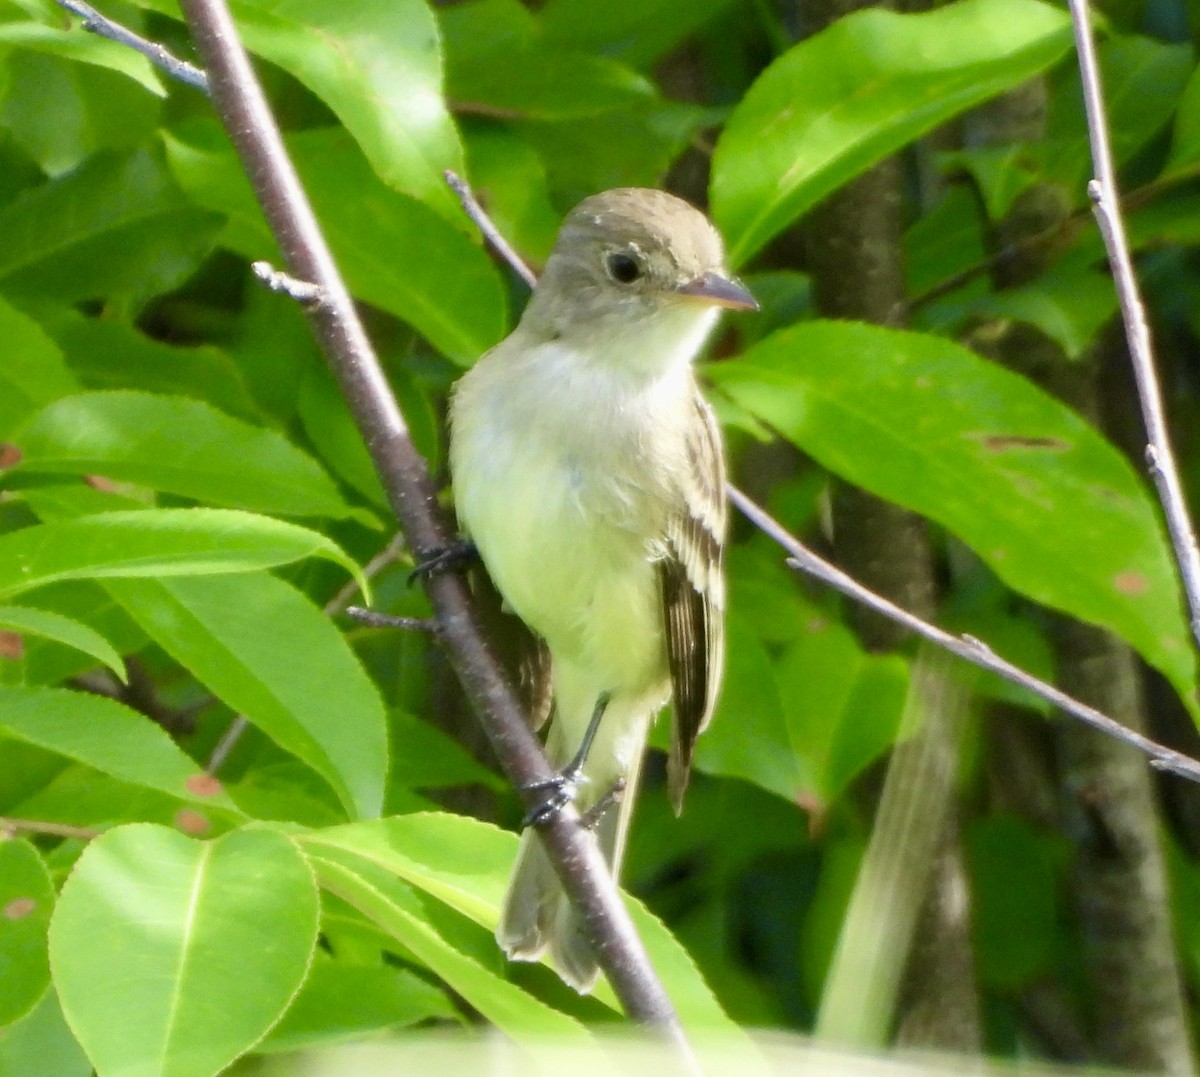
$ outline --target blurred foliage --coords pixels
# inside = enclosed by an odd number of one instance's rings
[[[423,636],[360,628],[341,615],[361,570],[389,544],[391,517],[349,415],[295,305],[257,285],[248,262],[279,254],[230,146],[201,93],[170,82],[137,54],[84,32],[49,0],[0,0],[0,532],[0,819],[36,821],[0,846],[0,1074],[214,1073],[229,1065],[407,1028],[489,1022],[516,1040],[584,1044],[619,1015],[610,989],[579,999],[544,968],[507,966],[491,939],[520,817],[435,649]],[[821,544],[829,475],[846,479],[933,520],[946,581],[945,620],[1048,677],[1052,609],[1106,626],[1170,683],[1168,705],[1196,713],[1195,657],[1157,507],[1136,462],[1047,392],[957,343],[994,324],[1033,325],[1079,360],[1117,310],[1086,201],[1086,134],[1065,11],[1039,0],[960,0],[924,14],[860,13],[796,45],[772,0],[474,0],[430,8],[423,0],[243,0],[233,5],[316,208],[431,469],[444,475],[443,406],[455,376],[511,328],[525,295],[490,256],[441,179],[446,167],[464,171],[507,238],[534,266],[546,259],[559,217],[580,197],[613,185],[669,186],[710,209],[763,311],[722,331],[706,379],[726,430],[733,476],[798,534]],[[857,785],[897,740],[912,655],[865,652],[840,600],[795,578],[766,538],[736,524],[730,548],[729,658],[725,689],[681,820],[668,810],[661,755],[652,758],[624,873],[648,947],[688,1029],[742,1044],[745,1027],[811,1028],[872,819]],[[1200,74],[1193,57],[1194,7],[1157,0],[1112,10],[1102,51],[1115,143],[1177,415],[1194,411],[1200,277]],[[1089,996],[1064,895],[1072,848],[1064,835],[989,799],[979,750],[964,765],[975,952],[989,1045],[1007,1055],[1055,1055],[1021,1007],[1029,989],[1050,984],[1082,1012]],[[907,172],[905,253],[914,332],[817,321],[793,233],[807,210],[882,157],[899,151]],[[1049,85],[1048,134],[1034,142],[930,148],[922,138],[1035,75]],[[1039,184],[1057,191],[1065,223],[1042,272],[1016,289],[994,287],[995,224]],[[1197,835],[1180,820],[1170,858],[1186,979],[1200,989]],[[169,0],[114,0],[105,13],[185,54],[187,37]],[[429,615],[404,554],[373,575],[373,604],[396,614]],[[979,678],[976,712],[1000,705],[1036,724],[1047,709],[1018,690]],[[1198,486],[1193,428],[1179,435],[1187,485]],[[224,735],[241,716],[247,727],[225,758]],[[219,782],[204,770],[219,750]]]

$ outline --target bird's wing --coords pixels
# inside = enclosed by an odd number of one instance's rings
[[[666,555],[659,564],[659,570],[669,666],[673,690],[675,717],[668,771],[669,791],[677,813],[689,779],[696,739],[710,720],[721,680],[724,655],[724,594],[723,555],[726,521],[723,456],[719,431],[712,411],[697,391],[694,400],[695,415],[687,438],[688,469],[676,510],[667,522],[665,538]]]

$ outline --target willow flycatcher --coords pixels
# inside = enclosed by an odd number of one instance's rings
[[[723,460],[719,430],[693,376],[692,363],[723,308],[757,310],[753,297],[725,271],[721,238],[706,218],[689,204],[660,190],[615,189],[586,199],[567,216],[539,284],[517,328],[458,381],[451,407],[451,467],[458,518],[505,603],[547,645],[555,706],[545,745],[553,765],[565,768],[564,788],[585,812],[620,787],[619,807],[599,815],[594,831],[615,877],[618,873],[649,725],[671,697],[675,715],[668,768],[669,791],[678,812],[689,777],[695,742],[711,716],[723,669],[723,551],[726,522]],[[525,832],[496,934],[511,959],[537,960],[547,948],[564,980],[584,992],[597,977],[597,959],[532,827]]]

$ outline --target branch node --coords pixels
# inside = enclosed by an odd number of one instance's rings
[[[251,268],[256,278],[272,291],[287,295],[307,309],[313,309],[325,304],[326,298],[324,290],[317,284],[300,280],[280,270],[275,269],[267,261],[257,261],[251,264]]]
[[[1088,182],[1086,189],[1087,195],[1091,202],[1098,207],[1106,207],[1104,196],[1104,189],[1099,180],[1094,178]]]

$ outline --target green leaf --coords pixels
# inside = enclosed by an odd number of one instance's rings
[[[25,49],[104,68],[121,74],[133,80],[156,97],[164,98],[166,94],[156,70],[147,58],[127,46],[84,31],[78,25],[66,30],[30,21],[0,23],[0,45]]]
[[[1182,93],[1176,114],[1172,144],[1166,170],[1167,175],[1182,170],[1200,160],[1200,68],[1193,72]]]
[[[265,573],[249,573],[239,576],[118,581],[108,588],[149,636],[228,705],[327,780],[351,816],[374,817],[381,811],[388,756],[385,713],[378,692],[329,618],[290,585]]]
[[[483,766],[462,744],[431,723],[408,715],[394,715],[390,728],[390,743],[392,759],[390,781],[414,789],[432,789],[476,783],[497,792],[504,792],[509,787],[497,774]]]
[[[654,87],[644,77],[609,58],[557,48],[542,41],[535,16],[514,0],[475,0],[441,9],[439,16],[446,39],[447,65],[447,95],[460,111],[544,119],[562,119],[627,108],[654,97]]]
[[[407,970],[386,966],[355,965],[326,959],[318,950],[317,957],[299,994],[281,1021],[258,1048],[259,1052],[295,1051],[350,1040],[357,1040],[375,1032],[406,1027],[423,1021],[455,1019],[458,1013],[445,993]]]
[[[0,364],[0,437],[8,437],[16,426],[38,408],[58,398],[78,391],[78,385],[64,364],[61,351],[36,322],[0,299],[0,339],[4,340],[4,362]]]
[[[36,472],[79,475],[93,474],[223,506],[270,514],[343,518],[353,513],[320,465],[278,433],[231,418],[199,400],[130,391],[109,391],[66,397],[51,403],[13,436],[23,455],[19,467]]]
[[[152,339],[133,326],[108,318],[83,316],[71,308],[40,306],[35,313],[43,328],[63,352],[68,369],[83,383],[72,390],[134,389],[169,395],[181,395],[200,399],[226,413],[246,420],[261,420],[262,413],[249,386],[246,373],[228,352],[208,345],[181,346]]]
[[[23,606],[0,606],[0,628],[19,633],[38,636],[58,642],[90,656],[113,671],[122,681],[126,680],[123,660],[107,639],[86,624],[50,611]]]
[[[872,164],[955,115],[1041,72],[1065,55],[1072,38],[1067,14],[1037,0],[961,0],[929,13],[906,15],[875,9],[854,13],[796,46],[765,70],[735,109],[719,141],[713,163],[712,206],[715,218],[729,244],[731,263],[739,265],[814,204]]]
[[[443,939],[403,882],[364,858],[349,854],[335,844],[308,845],[306,849],[321,886],[351,904],[399,942],[420,963],[430,969],[500,1031],[516,1039],[553,1037],[571,1042],[588,1042],[587,1032],[572,1018],[559,1012],[510,983]]]
[[[103,149],[131,149],[150,136],[160,119],[161,101],[125,77],[103,68],[71,63],[37,52],[16,50],[7,56],[7,70],[13,86],[0,102],[0,122],[48,175],[58,176],[81,165],[91,155]],[[0,58],[9,52],[0,44]]]
[[[144,297],[176,285],[193,271],[212,244],[219,218],[186,203],[157,156],[143,150],[129,154],[99,153],[73,172],[26,192],[0,210],[0,234],[6,238],[0,250],[0,287],[8,294],[52,299],[59,303],[116,296]]]
[[[712,366],[708,376],[737,402],[836,473],[877,494],[938,521],[966,542],[1008,585],[1041,602],[1116,632],[1166,675],[1188,705],[1194,705],[1195,664],[1169,549],[1153,501],[1125,458],[1081,418],[1024,379],[946,340],[859,324],[813,322],[777,334],[749,351],[740,362]]]
[[[391,884],[386,881],[393,876],[439,900],[491,931],[498,921],[500,903],[516,850],[516,836],[473,819],[441,813],[421,813],[338,827],[297,838],[316,863],[322,883],[375,919],[374,906],[389,920],[376,920],[387,930],[404,930],[403,943],[411,947],[409,917],[395,917],[395,911],[376,906]],[[686,1028],[711,1029],[741,1040],[741,1030],[726,1017],[689,956],[664,926],[638,903],[626,900],[639,934]],[[514,1001],[506,992],[501,999],[482,983],[469,996],[457,980],[435,967],[451,985],[486,1015],[508,1031],[530,1034],[543,1025],[530,1024],[530,1015],[512,1012]],[[485,1012],[476,997],[482,992],[490,1008],[503,1004],[498,1016]],[[615,998],[603,983],[596,996],[614,1006]],[[343,871],[326,876],[323,861],[335,862]],[[363,886],[377,888],[379,894],[365,894]],[[352,881],[347,870],[359,877]]]
[[[46,935],[55,896],[54,888],[45,865],[33,846],[24,840],[11,838],[0,842],[0,1026],[9,1025],[31,1012],[42,997],[49,983]]]
[[[202,772],[196,763],[178,748],[163,729],[147,717],[118,702],[101,696],[55,688],[0,687],[0,729],[5,735],[61,755],[125,782],[166,793],[172,797],[205,807],[237,811],[223,790]]]
[[[195,508],[106,512],[77,519],[45,523],[0,536],[0,598],[8,598],[45,584],[68,579],[200,575],[246,572],[273,567],[318,555],[344,566],[366,586],[354,562],[331,541],[313,531],[275,519],[232,510]]]
[[[331,128],[308,131],[289,138],[289,148],[330,243],[353,294],[408,322],[446,355],[463,364],[470,363],[502,336],[506,321],[505,301],[498,273],[481,246],[423,205],[382,186],[345,132]],[[230,215],[234,220],[224,242],[248,258],[277,258],[274,242],[238,162],[224,139],[214,140],[212,127],[189,128],[187,143],[175,135],[165,136],[169,160],[181,184],[198,203]]]
[[[462,170],[462,151],[452,119],[442,98],[441,45],[434,17],[423,0],[274,0],[242,0],[232,5],[240,35],[247,48],[289,72],[324,101],[349,131],[382,181],[463,225],[464,221],[456,199],[444,182],[444,169]],[[178,18],[175,6],[162,0],[145,0],[145,5]]]
[[[4,1029],[0,1039],[0,1077],[29,1077],[33,1074],[52,1074],[56,1077],[93,1077],[93,1069],[66,1024],[54,991],[47,991],[32,1012],[15,1024]]]
[[[555,44],[616,57],[637,67],[646,67],[693,33],[719,13],[732,5],[734,0],[608,0],[601,4],[586,0],[549,0],[538,11],[546,39]]]
[[[304,981],[317,940],[319,901],[311,870],[287,838],[265,830],[238,830],[210,843],[197,842],[167,828],[136,823],[110,832],[88,845],[63,888],[50,930],[50,961],[67,1020],[98,1071],[137,1077],[180,1077],[217,1073],[256,1043],[280,1017]]]

